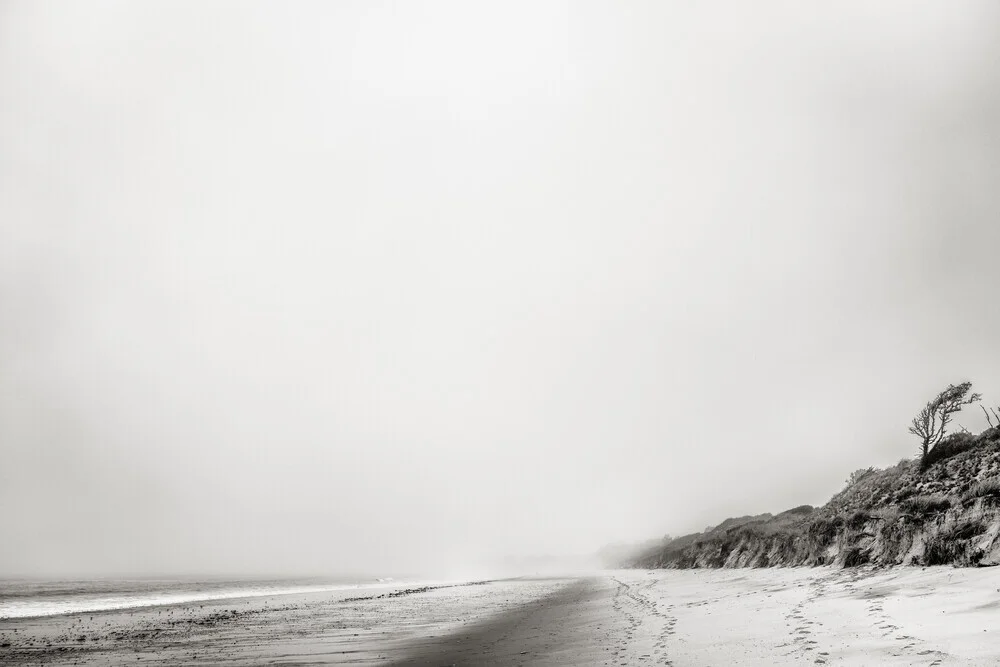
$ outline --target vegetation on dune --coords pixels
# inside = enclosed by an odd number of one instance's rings
[[[996,498],[1000,497],[1000,477],[994,477],[989,479],[974,483],[963,495],[962,500],[965,503],[980,498]]]
[[[929,402],[925,406],[913,419],[909,431],[921,439],[921,466],[926,468],[929,449],[941,443],[947,434],[947,428],[954,415],[961,411],[963,407],[977,402],[981,400],[981,395],[977,393],[971,393],[971,382],[964,382],[957,385],[950,385]]]
[[[950,509],[952,502],[949,498],[940,494],[930,495],[913,496],[904,500],[899,504],[899,508],[911,516],[918,516],[925,517],[940,513]]]
[[[728,519],[711,529],[654,544],[625,564],[643,568],[752,567],[835,564],[846,567],[865,565],[925,564],[986,565],[1000,564],[1000,411],[986,412],[990,427],[978,435],[967,431],[949,432],[950,425],[962,407],[980,401],[980,395],[971,391],[971,382],[950,385],[924,406],[908,429],[920,439],[919,457],[915,460],[905,459],[885,469],[863,468],[851,473],[844,488],[821,507],[800,506],[776,515],[766,514]]]

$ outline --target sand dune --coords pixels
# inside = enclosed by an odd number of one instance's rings
[[[320,664],[437,665],[997,665],[1000,661],[1000,570],[939,568],[898,568],[880,571],[819,568],[724,570],[606,571],[583,577],[502,580],[473,585],[389,591],[372,596],[320,593],[92,614],[0,621],[0,664],[86,664],[93,665],[180,664],[287,665]]]

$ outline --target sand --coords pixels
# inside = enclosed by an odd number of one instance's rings
[[[291,665],[316,664],[441,665],[1000,665],[1000,569],[958,569],[942,567],[871,570],[836,570],[828,568],[780,568],[759,570],[609,571],[564,578],[528,578],[415,590],[380,591],[357,600],[344,592],[277,596],[125,611],[0,621],[0,664],[162,665],[167,664]]]

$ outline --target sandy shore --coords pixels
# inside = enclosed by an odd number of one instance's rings
[[[352,598],[350,593],[290,595],[124,611],[0,621],[0,664],[84,664],[91,665],[182,664],[285,665],[324,664],[435,665],[905,665],[1000,665],[1000,569],[902,568],[882,571],[802,569],[683,571],[610,571],[583,577],[509,580],[408,591],[401,589]]]

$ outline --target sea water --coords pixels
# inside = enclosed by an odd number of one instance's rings
[[[301,593],[389,588],[405,584],[389,578],[362,581],[329,579],[267,580],[196,580],[174,579],[101,579],[45,581],[20,579],[0,581],[0,618],[22,618],[178,604],[215,600]]]

